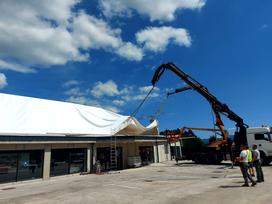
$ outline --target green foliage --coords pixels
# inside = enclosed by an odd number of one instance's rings
[[[214,136],[214,135],[210,137],[209,140],[209,144],[211,144],[211,143],[216,141],[216,139],[217,141],[216,136]]]
[[[203,141],[199,138],[195,137],[197,138],[194,138],[183,140],[183,146],[184,150],[187,149],[193,151],[200,151],[204,146],[205,148],[205,145]]]
[[[190,130],[186,130],[183,134],[182,136],[183,140],[182,141],[183,145],[182,150],[184,156],[185,154],[187,159],[191,159],[193,154],[197,152],[203,152],[201,151],[205,150],[206,146],[203,141],[199,138]],[[165,130],[160,132],[161,135],[173,135],[180,134],[180,129],[169,130],[167,129]]]
[[[173,135],[180,134],[180,129],[176,128],[178,129],[170,130],[166,129],[166,130],[160,132],[160,135]]]
[[[196,138],[184,139],[183,142],[183,146],[182,151],[184,156],[185,154],[186,158],[187,159],[192,159],[193,154],[197,152],[202,152],[204,151],[206,146],[203,141],[199,138],[195,137]]]

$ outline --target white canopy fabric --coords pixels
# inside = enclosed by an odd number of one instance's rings
[[[121,135],[154,135],[158,134],[157,127],[157,122],[155,121],[146,127],[142,126],[135,118],[118,114],[101,108],[76,104],[72,103],[48,100],[14,95],[0,93],[0,134],[46,134],[51,135],[55,134],[68,135],[77,135],[81,136],[86,135]]]

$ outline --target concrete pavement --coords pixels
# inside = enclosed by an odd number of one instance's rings
[[[70,203],[102,203],[109,204],[136,203],[146,204],[153,203],[160,204],[167,203],[198,204],[209,204],[218,203],[222,204],[237,203],[242,204],[251,202],[265,204],[270,204],[272,201],[272,194],[269,193],[272,186],[272,166],[264,167],[265,182],[259,184],[255,187],[241,187],[243,180],[240,171],[238,167],[231,169],[229,164],[215,165],[198,165],[188,162],[184,162],[177,166],[174,162],[166,162],[140,168],[121,171],[119,173],[99,175],[77,175],[56,177],[46,181],[34,181],[21,183],[0,185],[0,203],[12,203],[20,204],[25,203],[29,204]]]

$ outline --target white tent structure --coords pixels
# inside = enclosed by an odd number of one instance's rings
[[[155,121],[146,127],[142,126],[135,118],[129,116],[125,116],[97,107],[88,106],[65,102],[56,101],[27,97],[0,93],[0,134],[31,135],[64,135],[68,136],[71,135],[75,136],[94,135],[98,136],[117,135],[154,135],[158,134],[157,126],[157,122]]]

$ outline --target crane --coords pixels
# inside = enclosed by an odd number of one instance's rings
[[[234,137],[234,141],[236,149],[242,144],[247,144],[247,137],[246,137],[248,125],[244,123],[243,119],[229,108],[227,104],[223,103],[217,99],[214,95],[210,93],[206,87],[196,80],[180,69],[173,63],[167,63],[159,66],[156,70],[154,74],[151,82],[154,88],[166,69],[172,72],[185,82],[188,86],[178,89],[174,92],[169,94],[178,93],[184,91],[190,90],[191,89],[197,92],[207,100],[210,104],[215,115],[216,120],[215,123],[222,135],[222,140],[220,144],[224,146],[228,144],[228,132],[224,129],[224,124],[221,118],[221,114],[225,116],[236,123],[236,131]]]

